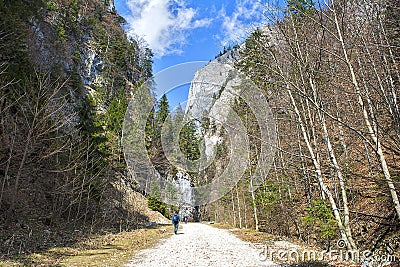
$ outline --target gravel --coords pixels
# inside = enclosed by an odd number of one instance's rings
[[[158,266],[162,267],[179,266],[205,267],[212,266],[232,266],[239,267],[262,266],[279,266],[271,261],[262,261],[260,258],[260,251],[250,244],[241,240],[228,231],[223,229],[219,229],[200,223],[190,223],[188,224],[181,224],[181,228],[176,235],[162,241],[154,247],[142,251],[125,266],[128,267],[153,267]]]

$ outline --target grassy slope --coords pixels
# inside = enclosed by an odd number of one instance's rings
[[[88,266],[122,266],[140,250],[153,246],[161,239],[171,236],[173,232],[172,225],[160,225],[155,227],[145,229],[141,229],[129,232],[123,232],[116,234],[96,235],[84,240],[69,247],[55,247],[46,251],[36,254],[32,254],[14,261],[0,261],[0,267],[11,266],[77,266],[81,267]]]

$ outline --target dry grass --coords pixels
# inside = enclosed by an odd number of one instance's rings
[[[284,251],[288,250],[285,246],[282,247],[283,244],[293,244],[293,248],[289,248],[289,252],[290,251],[298,251],[300,255],[305,250],[309,250],[322,251],[321,249],[307,245],[306,243],[300,242],[296,240],[292,240],[288,238],[275,236],[264,232],[260,232],[253,229],[245,229],[233,228],[231,226],[224,224],[217,223],[210,225],[222,229],[227,229],[237,237],[244,241],[249,242],[255,244],[257,248],[261,251],[266,248],[276,251],[280,250]],[[316,267],[339,266],[348,267],[352,266],[356,266],[351,263],[347,262],[339,261],[324,262],[318,261],[312,261],[300,262],[281,260],[277,257],[273,257],[273,261],[283,266],[290,267]]]
[[[171,225],[160,225],[155,227],[127,232],[123,232],[116,234],[99,235],[94,236],[68,247],[55,247],[41,253],[28,255],[24,258],[17,261],[0,261],[0,267],[11,266],[77,266],[81,267],[88,266],[109,266],[122,266],[139,251],[152,246],[160,240],[172,235],[173,230]]]
[[[267,241],[280,241],[284,240],[284,238],[275,236],[264,232],[260,232],[252,229],[232,229],[231,232],[241,239],[247,242],[256,243],[264,243]]]
[[[213,223],[208,225],[221,229],[230,229],[233,227],[227,224],[219,223]]]
[[[274,236],[270,234],[264,232],[260,232],[253,229],[244,229],[234,228],[231,226],[227,224],[217,223],[213,223],[215,224],[211,224],[211,226],[221,229],[229,229],[234,235],[243,240],[247,242],[256,243],[262,243],[268,241],[274,241],[283,240],[283,238],[281,237]]]

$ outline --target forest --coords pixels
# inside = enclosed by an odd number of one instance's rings
[[[367,248],[371,250],[388,247],[395,250],[399,248],[399,155],[400,141],[399,84],[399,6],[397,1],[334,1],[326,2],[308,1],[289,1],[286,10],[282,12],[272,8],[266,8],[266,16],[271,24],[253,31],[238,52],[239,56],[235,61],[235,66],[246,74],[267,96],[274,118],[277,137],[275,158],[263,184],[256,191],[248,190],[260,150],[260,129],[252,109],[241,99],[236,100],[235,109],[245,123],[251,144],[250,162],[247,174],[228,195],[203,209],[213,220],[226,222],[241,228],[250,227],[277,235],[294,237],[328,247],[335,244],[335,240],[344,240],[348,249]]]
[[[243,96],[234,100],[233,109],[246,127],[246,134],[250,143],[248,164],[244,175],[231,191],[217,201],[196,207],[203,220],[225,223],[240,228],[250,228],[276,235],[294,238],[329,249],[336,246],[338,240],[343,241],[348,250],[367,249],[396,251],[399,247],[399,222],[400,214],[399,191],[400,121],[399,98],[399,9],[397,1],[333,1],[327,2],[305,1],[288,1],[285,9],[265,6],[265,16],[270,23],[253,31],[244,43],[227,49],[217,55],[216,60],[229,57],[234,67],[249,78],[267,97],[266,103],[272,111],[277,143],[266,145],[274,146],[275,153],[270,168],[261,170],[263,183],[255,185],[258,162],[261,157],[263,142],[259,117]],[[194,187],[204,185],[220,177],[232,160],[233,142],[227,131],[220,127],[216,119],[205,116],[199,122],[195,119],[185,125],[180,137],[180,148],[189,160],[200,159],[205,139],[217,135],[223,141],[215,146],[216,154],[213,162],[204,170],[187,172]],[[161,134],[156,131],[147,131],[150,140],[160,140],[148,143],[151,151],[158,151],[150,157],[158,172],[163,176],[174,174],[179,171],[165,156],[160,139]],[[154,129],[176,123],[166,120],[170,111],[166,106],[168,101],[165,96],[160,101],[153,125]],[[227,90],[225,82],[213,97],[214,102]]]
[[[42,250],[58,244],[72,242],[78,233],[92,233],[107,229],[114,231],[139,228],[150,220],[143,210],[147,204],[145,198],[138,192],[128,176],[121,146],[122,124],[129,99],[142,82],[151,77],[152,54],[150,50],[140,47],[139,43],[127,37],[120,25],[126,22],[116,12],[112,1],[87,0],[82,2],[77,0],[41,1],[1,1],[0,2],[0,201],[0,250],[3,258]]]
[[[277,236],[291,238],[329,250],[340,239],[348,250],[364,249],[389,251],[399,257],[400,239],[400,64],[400,6],[397,0],[333,0],[329,1],[289,0],[283,9],[266,4],[264,14],[267,24],[252,31],[244,42],[221,52],[216,59],[229,55],[233,67],[248,78],[266,97],[266,103],[271,109],[276,142],[263,144],[258,116],[243,97],[234,98],[233,109],[244,125],[249,143],[249,157],[244,174],[232,190],[216,201],[194,207],[197,213],[192,219],[226,224],[241,229],[252,229]],[[64,241],[65,237],[43,236],[43,231],[64,231],[66,236],[78,231],[92,233],[104,231],[119,232],[142,228],[155,216],[150,209],[168,218],[179,205],[172,205],[157,197],[160,192],[146,192],[140,187],[127,166],[123,146],[123,125],[129,103],[152,79],[153,52],[139,41],[128,37],[121,27],[126,22],[116,11],[112,0],[45,0],[22,1],[0,0],[0,259],[42,250]],[[203,171],[187,171],[175,165],[165,156],[161,134],[182,123],[186,114],[182,106],[172,112],[166,94],[158,101],[151,99],[154,107],[146,119],[145,140],[147,155],[161,177],[172,180],[179,173],[185,173],[193,186],[205,185],[223,173],[232,156],[232,138],[211,118],[185,122],[178,137],[180,150],[188,160],[195,161],[203,155],[204,138],[218,135],[221,141],[215,147],[215,160]],[[272,146],[275,152],[269,168],[262,170],[262,183],[254,187],[255,175],[264,144]],[[213,97],[216,102],[226,89],[224,84]]]

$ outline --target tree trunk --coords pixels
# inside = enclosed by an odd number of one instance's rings
[[[242,228],[242,224],[241,209],[240,200],[238,190],[237,184],[236,186],[236,194],[237,200],[238,212],[239,226],[240,230]]]
[[[298,118],[298,120],[302,134],[312,160],[315,170],[317,179],[319,183],[321,189],[327,196],[339,228],[340,233],[342,238],[347,244],[349,249],[352,249],[349,245],[350,243],[347,237],[346,232],[341,219],[339,212],[332,194],[329,189],[325,185],[322,176],[321,168],[316,158],[312,147],[305,129],[301,116],[296,103],[294,99],[291,91],[289,85],[287,85],[287,91],[289,95],[292,105]]]
[[[250,174],[250,185],[251,195],[252,201],[253,211],[255,226],[255,230],[258,231],[259,229],[259,224],[258,220],[257,207],[256,203],[254,190],[253,181],[251,173]]]
[[[236,222],[235,207],[233,192],[233,189],[231,192],[232,211],[233,213],[232,212],[233,216],[233,226],[236,227]]]
[[[352,235],[349,222],[350,222],[349,212],[348,205],[348,200],[344,180],[341,169],[337,161],[336,156],[331,143],[328,132],[327,128],[324,114],[322,114],[321,110],[322,106],[316,110],[318,110],[318,114],[322,125],[324,138],[329,156],[329,158],[336,172],[339,182],[339,183],[343,205],[343,214],[344,220],[343,224],[350,248],[354,250],[357,249],[356,245],[352,237]],[[311,77],[309,79],[309,83],[314,95],[314,102],[318,104],[317,94],[315,86],[313,81]]]
[[[333,7],[331,11],[333,12],[334,18],[335,23],[338,36],[337,36],[340,43],[346,64],[350,73],[352,83],[356,94],[358,99],[358,102],[362,110],[363,119],[366,126],[369,134],[375,146],[375,151],[379,159],[380,163],[386,182],[387,182],[392,199],[399,221],[400,219],[400,204],[398,196],[392,179],[388,168],[385,156],[382,150],[381,143],[371,124],[369,116],[362,97],[361,90],[358,83],[354,69],[350,60],[348,56],[346,45],[343,38],[342,33],[339,22],[336,12],[335,6],[335,2],[336,1],[332,0]]]

